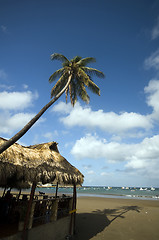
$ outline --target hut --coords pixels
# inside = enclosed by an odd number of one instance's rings
[[[59,153],[56,142],[51,142],[47,143],[39,144],[26,147],[15,143],[0,155],[0,187],[7,188],[15,188],[20,189],[31,188],[29,199],[24,210],[24,204],[22,207],[22,201],[18,199],[14,204],[17,206],[13,209],[17,209],[19,205],[23,211],[19,212],[18,232],[10,236],[3,238],[7,240],[22,239],[26,239],[26,237],[30,240],[38,238],[40,240],[47,236],[47,240],[52,239],[63,239],[67,236],[72,235],[75,229],[76,198],[76,186],[82,184],[84,177],[80,171],[73,166]],[[69,197],[57,197],[57,190],[55,196],[46,199],[36,198],[34,194],[37,184],[45,184],[47,183],[54,183],[62,185],[73,186],[73,196]],[[45,206],[44,214],[40,217],[42,206]],[[36,219],[43,219],[41,224],[33,221]],[[0,144],[4,143],[6,139],[0,137]],[[0,203],[4,201],[2,197]],[[64,216],[59,218],[58,215]]]

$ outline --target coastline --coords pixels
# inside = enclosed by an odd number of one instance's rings
[[[111,198],[91,197],[86,197],[82,196],[77,199],[77,206],[76,229],[75,240],[90,240],[88,239],[97,240],[107,239],[112,240],[118,239],[119,240],[126,240],[130,239],[137,240],[147,240],[151,239],[154,240],[158,240],[159,238],[158,218],[159,214],[159,201],[132,199]]]
[[[120,199],[137,200],[146,200],[155,201],[159,201],[159,197],[141,196],[143,195],[137,196],[139,195],[126,195],[108,194],[103,195],[101,194],[91,194],[77,193],[77,196],[78,198],[83,197],[92,197],[103,198]]]

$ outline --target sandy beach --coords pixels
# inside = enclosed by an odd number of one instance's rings
[[[111,240],[159,240],[159,200],[147,200],[125,199],[118,199],[90,197],[80,197],[77,201],[76,232],[74,239],[79,240],[90,240],[88,239],[96,240],[100,240],[104,239]]]

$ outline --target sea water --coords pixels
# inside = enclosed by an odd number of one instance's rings
[[[77,187],[77,197],[86,196],[104,197],[109,198],[124,198],[144,199],[159,200],[159,188],[150,188],[126,187],[116,187],[98,186],[85,186],[81,187]],[[72,195],[73,191],[73,188],[69,187],[59,187],[58,189],[58,193],[61,194],[63,194]],[[38,191],[51,194],[55,194],[56,188],[54,187],[50,187],[48,188],[38,188],[36,189],[37,193]]]

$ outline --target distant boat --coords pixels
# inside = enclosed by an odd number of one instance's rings
[[[147,188],[143,189],[141,186],[140,190],[144,190],[147,191]]]
[[[125,187],[121,187],[121,189],[125,189]]]
[[[154,191],[156,189],[153,187],[151,187],[151,190]]]
[[[112,189],[113,188],[108,186],[108,189]]]

